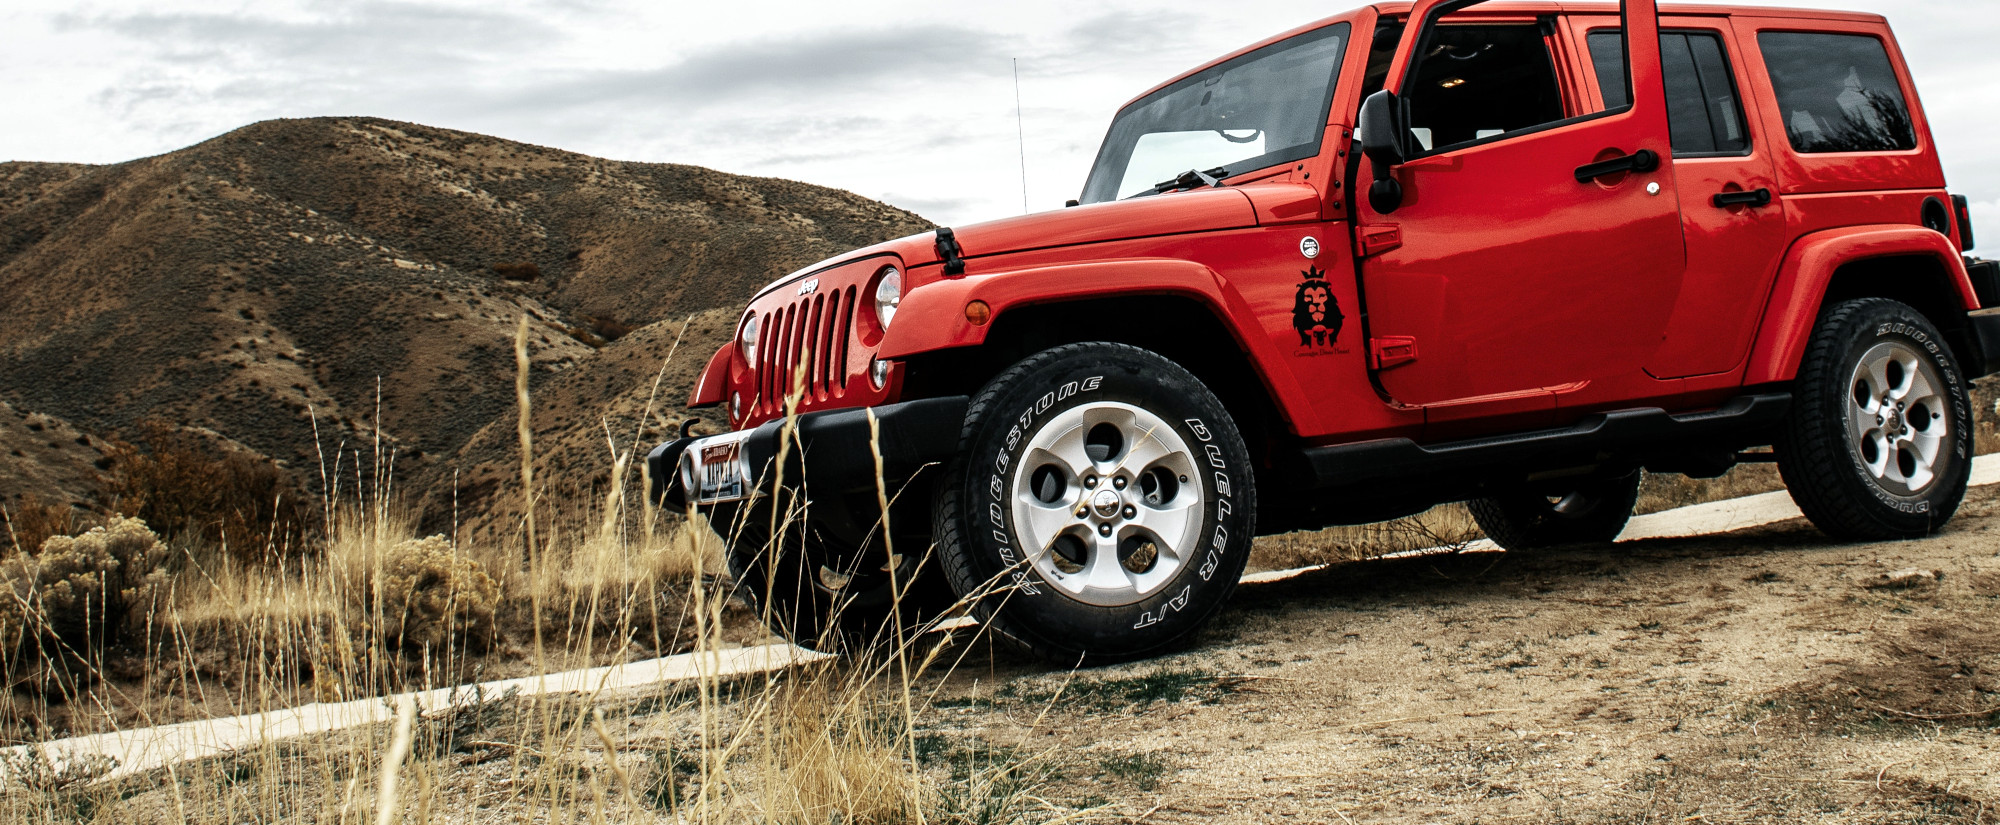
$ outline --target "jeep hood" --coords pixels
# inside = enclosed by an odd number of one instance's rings
[[[1254,226],[1258,224],[1257,210],[1246,192],[1235,187],[1192,190],[1076,207],[955,227],[954,234],[971,273],[977,274],[979,258],[1021,251],[1122,240],[1140,237],[1173,235]],[[933,233],[927,232],[863,248],[808,266],[772,283],[759,294],[835,266],[868,257],[895,255],[909,269],[940,264]]]

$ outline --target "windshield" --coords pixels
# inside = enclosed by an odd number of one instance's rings
[[[1204,70],[1131,104],[1117,115],[1088,178],[1081,202],[1097,203],[1154,192],[1156,186],[1192,170],[1220,177],[1311,157],[1318,151],[1350,25],[1343,22],[1294,37]]]

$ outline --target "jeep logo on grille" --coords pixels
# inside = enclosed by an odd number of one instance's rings
[[[819,280],[815,278],[804,281],[797,289],[797,295],[801,296],[808,295],[816,291],[819,284]]]

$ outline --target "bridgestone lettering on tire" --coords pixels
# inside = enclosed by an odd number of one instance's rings
[[[946,576],[960,594],[984,594],[975,604],[980,620],[1002,638],[1061,664],[1114,661],[1153,655],[1183,643],[1221,608],[1241,575],[1254,534],[1255,488],[1247,451],[1236,426],[1215,396],[1185,369],[1151,352],[1118,344],[1092,343],[1059,347],[1031,356],[997,376],[971,400],[958,458],[939,487],[935,533]]]
[[[1851,540],[1879,540],[1922,537],[1944,526],[1962,501],[1972,464],[1972,414],[1966,379],[1935,325],[1911,307],[1885,298],[1847,301],[1825,309],[1818,321],[1795,380],[1794,407],[1776,445],[1780,472],[1799,507],[1820,530],[1834,537]]]

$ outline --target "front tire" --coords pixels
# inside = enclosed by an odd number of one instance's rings
[[[1972,415],[1967,383],[1935,325],[1910,306],[1886,299],[1870,298],[1845,301],[1826,310],[1817,323],[1795,379],[1794,406],[1776,445],[1779,470],[1795,502],[1817,528],[1836,539],[1860,541],[1918,538],[1939,530],[1955,512],[1965,493],[1972,462]]]
[[[1154,353],[1116,343],[1063,345],[1028,357],[991,380],[970,402],[957,458],[939,488],[934,531],[946,575],[960,596],[973,596],[977,618],[998,636],[1048,660],[1067,665],[1110,662],[1152,656],[1182,644],[1219,611],[1242,574],[1254,535],[1255,489],[1249,454],[1233,420],[1213,394],[1184,368]]]

